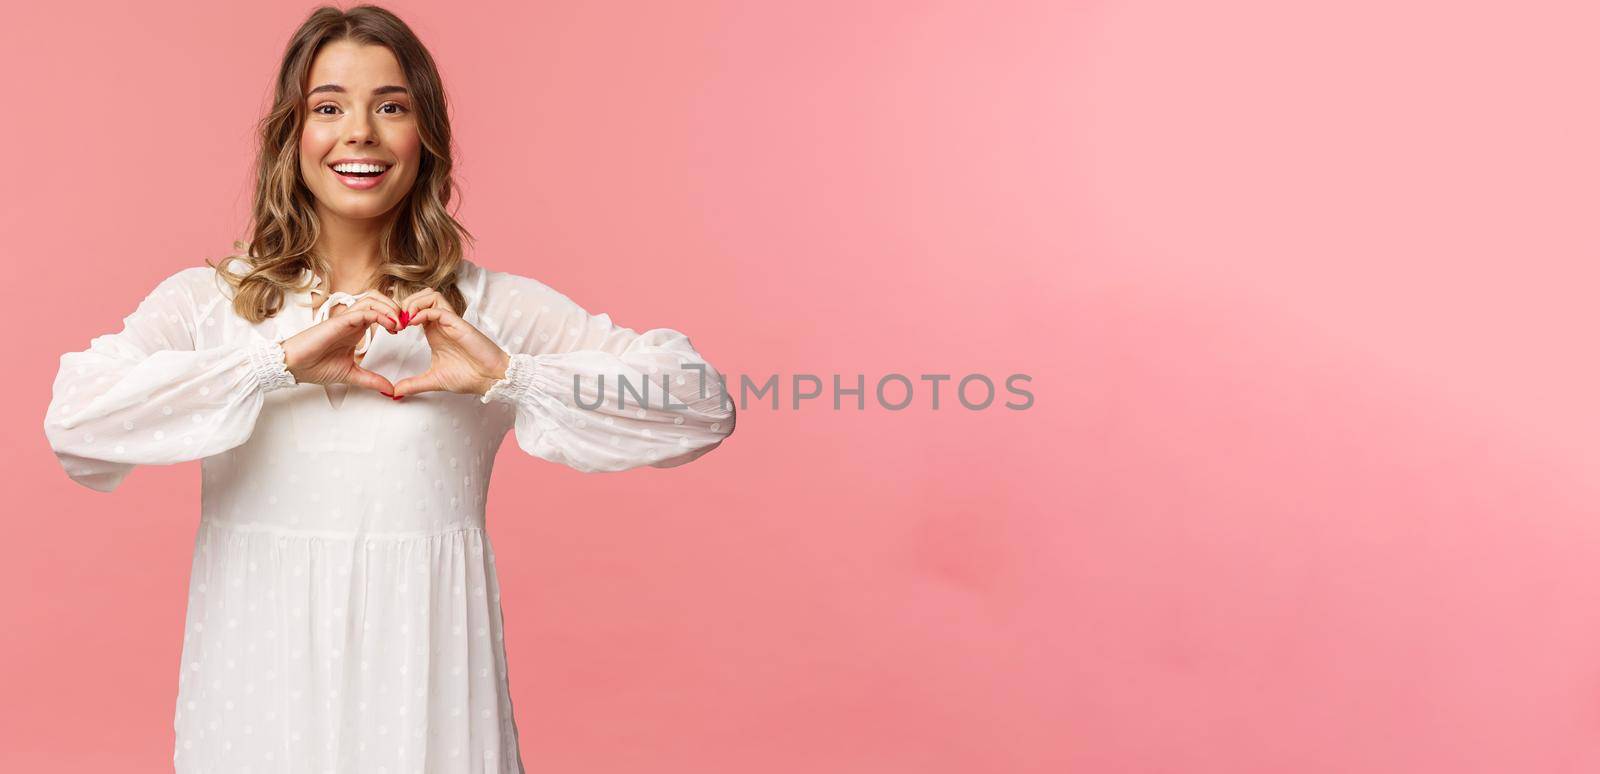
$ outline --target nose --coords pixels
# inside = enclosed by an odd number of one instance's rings
[[[350,119],[348,132],[347,143],[357,143],[364,144],[372,142],[373,136],[371,119],[364,114],[358,113]]]

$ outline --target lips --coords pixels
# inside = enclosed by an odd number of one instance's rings
[[[382,172],[374,174],[353,174],[341,173],[329,166],[330,171],[346,186],[355,190],[365,190],[377,187],[387,175],[389,171],[393,170],[392,166],[388,167]]]

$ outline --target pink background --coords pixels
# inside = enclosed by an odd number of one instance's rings
[[[1600,425],[1594,406],[1597,166],[1596,9],[1587,3],[1229,2],[394,3],[439,59],[455,111],[466,222],[485,265],[535,276],[630,328],[679,327],[727,374],[1032,374],[1033,409],[966,411],[942,392],[940,409],[847,411],[749,405],[725,447],[685,468],[589,477],[504,449],[490,500],[490,530],[500,557],[513,695],[529,771],[987,774],[993,772],[1580,772],[1600,768]],[[71,484],[50,453],[41,425],[59,355],[113,329],[160,277],[228,250],[247,214],[251,133],[282,47],[310,3],[10,4],[0,34],[7,83],[0,251],[13,277],[4,389],[7,554],[0,654],[0,770],[168,771],[186,578],[198,507],[198,464],[141,469],[110,497]]]

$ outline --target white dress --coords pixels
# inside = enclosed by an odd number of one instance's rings
[[[45,420],[45,431],[68,476],[89,488],[110,493],[136,465],[202,460],[202,505],[195,543],[174,721],[177,772],[378,772],[420,774],[523,771],[509,686],[494,552],[485,529],[485,498],[496,453],[509,430],[523,452],[586,472],[683,465],[716,447],[733,430],[735,414],[719,373],[696,354],[685,334],[663,327],[635,333],[535,280],[462,262],[457,277],[468,306],[461,316],[511,354],[509,373],[484,396],[428,391],[396,401],[364,388],[333,389],[297,383],[284,367],[281,341],[325,318],[342,293],[312,312],[310,290],[291,295],[278,315],[253,325],[233,313],[230,288],[207,266],[182,269],[161,282],[116,333],[93,338],[86,350],[63,355]],[[362,366],[394,380],[426,370],[431,354],[421,326],[393,334],[377,329],[365,339]]]

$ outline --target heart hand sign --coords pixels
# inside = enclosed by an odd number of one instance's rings
[[[329,318],[282,342],[286,368],[295,378],[296,382],[329,385],[352,385],[381,391],[392,387],[389,380],[379,374],[361,367],[361,359],[353,351],[372,325],[378,325],[395,334],[403,327],[382,304],[386,300],[391,307],[394,302],[374,296],[363,299],[353,305],[338,307]]]
[[[430,288],[425,288],[401,302],[401,325],[423,325],[431,354],[430,367],[426,372],[402,379],[395,383],[392,398],[398,400],[408,395],[431,391],[442,391],[483,396],[495,382],[503,378],[510,363],[509,354],[493,341],[459,316],[442,295]]]

